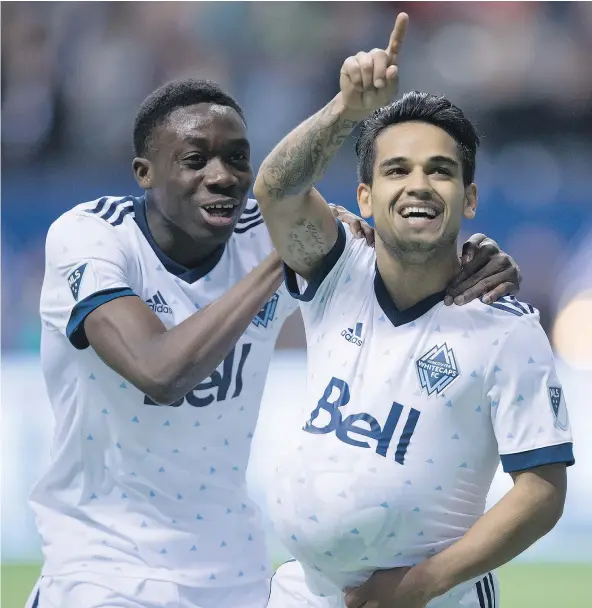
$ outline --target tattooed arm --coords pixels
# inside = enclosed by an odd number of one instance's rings
[[[361,116],[346,109],[339,95],[326,106],[295,129],[279,143],[262,164],[255,183],[254,192],[276,248],[285,262],[304,278],[310,279],[319,263],[335,244],[337,237],[337,231],[334,217],[327,204],[314,185],[322,176],[332,158],[355,127]]]
[[[346,59],[340,71],[340,92],[329,104],[294,130],[279,143],[262,164],[254,186],[254,192],[276,248],[283,259],[291,268],[306,279],[311,279],[325,255],[331,250],[337,239],[337,229],[332,213],[314,185],[322,176],[332,158],[355,127],[358,122],[392,100],[397,90],[398,82],[397,56],[404,38],[408,20],[407,14],[401,13],[397,18],[386,49],[374,49]]]

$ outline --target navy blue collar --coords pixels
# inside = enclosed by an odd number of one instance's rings
[[[135,220],[138,226],[158,258],[169,273],[173,274],[187,283],[191,284],[202,278],[212,271],[221,259],[225,249],[225,244],[221,244],[209,257],[197,266],[192,268],[188,268],[176,262],[166,255],[160,248],[155,241],[149,229],[146,214],[146,205],[145,196],[140,197],[134,197],[134,210]]]
[[[443,301],[447,291],[442,291],[431,295],[407,309],[401,311],[396,306],[388,292],[377,266],[375,269],[374,289],[377,300],[382,310],[394,326],[397,327],[414,321],[426,313],[437,304]]]

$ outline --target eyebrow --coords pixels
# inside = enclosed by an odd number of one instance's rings
[[[454,159],[450,157],[440,155],[429,157],[428,162],[431,164],[446,164],[455,167],[459,167],[459,163]],[[397,157],[392,157],[385,160],[380,164],[380,169],[385,169],[395,165],[407,164],[410,160],[406,157],[399,156]]]
[[[210,143],[208,139],[199,137],[189,137],[185,139],[185,143],[199,147],[203,146],[207,147]],[[227,141],[229,146],[236,146],[246,148],[250,148],[249,139],[242,137],[238,138],[231,138]]]

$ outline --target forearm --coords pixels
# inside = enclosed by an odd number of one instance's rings
[[[282,259],[294,270],[308,280],[313,276],[319,263],[332,248],[337,238],[337,230],[332,212],[323,198],[313,187],[315,183],[323,174],[334,155],[362,117],[346,110],[339,93],[330,103],[295,129],[278,144],[261,165],[254,187],[254,192],[274,244]]]
[[[434,597],[444,594],[455,586],[505,564],[520,554],[552,529],[561,515],[564,495],[551,485],[525,484],[521,487],[515,486],[504,498],[478,520],[472,528],[457,542],[447,549],[420,565],[430,582]]]
[[[282,281],[282,267],[278,256],[275,252],[221,297],[177,326],[161,334],[145,352],[153,355],[145,363],[152,379],[156,401],[170,403],[182,397],[212,373],[225,358],[248,327],[257,313],[279,287]]]
[[[260,168],[254,187],[255,196],[259,202],[265,201],[276,202],[306,194],[322,176],[331,160],[363,116],[347,110],[342,102],[340,93],[334,99],[317,113],[298,126],[279,143],[266,158]]]

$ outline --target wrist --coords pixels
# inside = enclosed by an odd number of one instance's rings
[[[341,92],[337,94],[332,103],[333,105],[333,112],[339,115],[341,119],[357,123],[361,122],[370,115],[373,111],[348,108]]]
[[[446,568],[445,561],[437,558],[440,556],[434,556],[415,566],[418,570],[418,574],[421,578],[423,586],[426,591],[427,601],[431,601],[434,598],[442,595],[446,593],[455,586]]]

